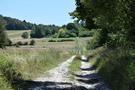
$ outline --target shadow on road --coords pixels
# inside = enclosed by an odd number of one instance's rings
[[[16,84],[18,87],[16,90],[88,90],[84,87],[80,86],[74,86],[70,83],[56,82],[43,82],[33,81],[27,80],[23,80],[21,81],[17,81]]]

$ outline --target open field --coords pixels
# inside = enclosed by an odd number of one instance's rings
[[[10,48],[5,50],[1,49],[0,50],[0,55],[5,58],[8,62],[12,63],[13,67],[15,68],[17,72],[21,73],[21,75],[22,75],[24,79],[30,79],[38,77],[39,75],[44,73],[46,71],[57,66],[60,63],[65,61],[63,60],[65,60],[70,57],[70,53],[58,51],[59,50],[50,49],[46,50],[36,49],[21,49],[23,48],[18,49],[12,48]]]
[[[32,80],[46,74],[45,74],[47,71],[56,67],[63,62],[65,62],[71,55],[78,54],[83,54],[84,48],[82,47],[85,47],[85,41],[86,41],[92,38],[89,37],[85,38],[78,38],[80,37],[72,38],[39,38],[41,39],[33,38],[24,39],[21,37],[22,33],[27,31],[15,31],[14,30],[12,31],[7,31],[7,33],[10,39],[13,43],[14,44],[20,41],[23,43],[28,42],[29,44],[31,40],[34,40],[36,42],[35,45],[22,45],[18,47],[16,46],[8,46],[7,49],[0,49],[0,54],[3,59],[4,57],[4,61],[11,63],[11,66],[6,66],[6,68],[2,68],[4,72],[0,72],[5,76],[5,80],[7,79],[11,79],[10,83],[14,82],[11,80],[17,75],[11,72],[14,71],[16,72],[14,73],[18,73],[20,74],[23,80]],[[73,60],[73,62],[69,68],[69,73],[74,73],[79,70],[78,68],[80,65],[80,61],[78,60]],[[49,42],[49,40],[64,40],[61,42]],[[7,70],[5,75],[5,70],[5,69]],[[3,81],[0,81],[0,83],[3,83]],[[26,32],[30,33],[30,29],[29,31]],[[67,41],[70,39],[72,41]],[[4,88],[4,84],[3,86],[2,90]],[[74,78],[72,75],[71,78]],[[1,79],[1,75],[0,77]],[[12,77],[9,77],[10,76]]]
[[[30,31],[32,30],[10,30],[6,31],[6,32],[9,38],[13,39],[11,40],[18,39],[22,39],[21,35],[23,34],[21,33],[28,32],[30,35]]]
[[[24,48],[39,49],[49,49],[51,48],[56,49],[62,51],[68,51],[72,50],[75,46],[76,44],[76,40],[78,40],[83,43],[88,40],[90,39],[90,37],[82,38],[57,38],[59,39],[55,38],[42,38],[38,39],[36,38],[32,39],[34,38],[30,39],[32,38],[24,39],[21,37],[22,33],[27,31],[28,32],[30,33],[30,30],[21,30],[23,31],[19,30],[21,31],[9,30],[11,31],[7,31],[7,33],[9,37],[12,41],[14,43],[21,41],[22,42],[28,42],[28,44],[31,40],[35,40],[36,42],[37,43],[33,46],[28,45],[26,46],[20,46],[20,48]],[[50,40],[67,40],[69,39],[74,41],[70,41],[56,42],[47,42]],[[7,47],[10,48],[17,48],[13,46],[14,47]]]

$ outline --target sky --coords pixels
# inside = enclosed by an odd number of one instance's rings
[[[75,9],[75,0],[0,0],[0,13],[1,15],[15,18],[22,20],[26,20],[26,21],[38,24],[46,24],[46,25],[50,24],[61,25],[66,24],[73,21],[69,15],[68,13],[74,11]]]

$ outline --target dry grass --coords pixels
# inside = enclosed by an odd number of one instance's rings
[[[46,38],[36,39],[34,38],[33,40],[37,41],[35,42],[37,43],[33,46],[28,46],[30,45],[24,46],[20,46],[20,48],[24,48],[25,50],[25,48],[32,49],[50,49],[51,48],[56,49],[60,51],[72,51],[74,47],[78,46],[76,43],[76,38],[60,38],[57,40],[66,39],[75,39],[75,41],[61,42],[47,42],[53,38]],[[19,31],[11,30],[12,31],[7,31],[7,35],[8,34],[10,39],[11,39],[13,43],[15,43],[19,41],[24,42],[30,42],[32,39],[28,38],[29,39],[25,39],[21,38],[21,34],[26,31],[26,30]],[[84,44],[84,42],[90,39],[90,37],[86,37],[88,38],[78,38],[80,43]],[[15,47],[7,47],[10,48],[17,48]],[[29,31],[27,30],[30,34],[30,29]],[[55,39],[55,38],[52,39],[56,40]],[[83,47],[85,47],[84,45]]]
[[[6,31],[6,32],[8,36],[11,40],[22,39],[21,35],[23,34],[21,33],[28,32],[30,35],[30,31],[32,30],[10,30]]]
[[[7,58],[8,61],[12,63],[13,63],[13,65],[17,70],[18,73],[19,71],[22,75],[24,79],[30,79],[35,78],[42,74],[46,71],[52,68],[57,66],[57,65],[65,60],[69,57],[69,53],[65,52],[62,52],[57,50],[47,49],[49,50],[35,49],[15,49],[11,48],[6,50],[0,50],[0,54]]]

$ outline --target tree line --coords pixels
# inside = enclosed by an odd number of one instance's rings
[[[135,5],[134,6],[135,2],[134,0],[127,0],[129,1],[121,0],[110,0],[112,1],[104,0],[76,0],[76,6],[77,6],[75,11],[69,14],[74,18],[78,18],[78,21],[80,21],[84,22],[86,27],[90,29],[94,29],[93,28],[96,30],[97,28],[102,30],[98,31],[101,34],[105,34],[99,39],[105,39],[103,40],[99,40],[99,46],[104,44],[108,42],[113,45],[119,45],[122,43],[127,43],[124,41],[131,42],[129,43],[135,42],[135,28],[134,24],[135,20],[135,11],[134,13]]]
[[[78,37],[78,36],[83,37],[88,37],[92,34],[91,33],[89,30],[82,27],[82,24],[76,22],[70,23],[69,23],[66,25],[59,26],[53,25],[36,24],[35,24],[28,22],[25,20],[22,21],[18,19],[9,17],[5,17],[1,15],[0,14],[1,19],[2,17],[3,19],[6,23],[5,25],[5,29],[10,30],[31,30],[31,32],[30,37],[33,38],[39,38],[48,37],[52,37],[57,38],[55,37],[63,38]]]
[[[11,40],[8,37],[5,32],[5,30],[31,30],[30,37],[31,38],[42,38],[46,37],[57,38],[63,38],[80,37],[89,37],[93,34],[92,33],[90,30],[83,27],[82,23],[75,22],[66,24],[66,25],[59,26],[53,25],[36,24],[31,23],[26,21],[26,20],[21,21],[21,20],[15,18],[7,17],[0,15],[0,25],[1,33],[0,31],[1,37],[0,35],[1,41],[0,39],[1,45],[5,45],[4,46],[8,44],[8,45],[11,44]],[[22,36],[23,38],[27,38],[29,37],[27,32],[23,33]]]

